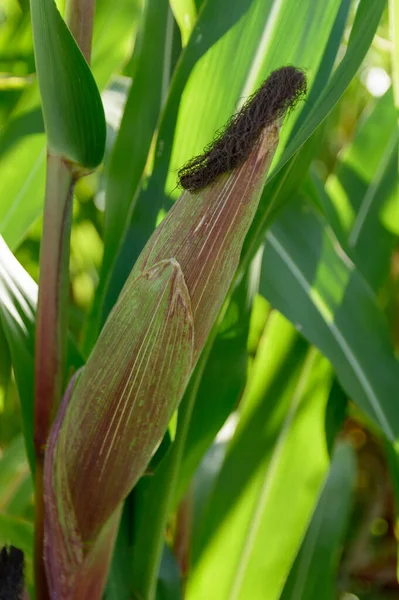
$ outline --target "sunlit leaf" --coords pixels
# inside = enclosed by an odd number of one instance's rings
[[[2,200],[0,204],[0,233],[13,251],[18,246],[26,235],[28,230],[41,214],[43,208],[45,175],[46,143],[37,84],[24,93],[0,135],[0,193]],[[99,89],[104,89],[113,73],[126,57],[134,38],[141,6],[141,0],[120,0],[117,4],[104,0],[97,0],[93,37],[92,68]]]
[[[26,458],[26,453],[23,436],[19,434],[12,442],[0,458],[0,512],[4,512],[8,507],[19,487],[29,473],[29,467]]]
[[[23,551],[26,558],[31,561],[33,556],[33,523],[27,521],[16,517],[4,514],[0,512],[0,546],[8,545],[12,545]]]
[[[282,594],[280,600],[328,600],[332,600],[336,597],[335,588],[335,579],[343,536],[348,522],[352,496],[355,483],[356,469],[355,455],[353,449],[348,444],[339,444],[333,455],[330,470],[305,537],[290,573]]]
[[[392,62],[393,68],[392,70],[395,102],[395,104],[399,112],[399,8],[398,3],[393,0],[389,0],[389,13],[390,29],[392,45]]]
[[[170,4],[181,32],[182,40],[182,46],[185,47],[193,29],[197,16],[197,9],[194,0],[170,0]]]
[[[399,420],[395,402],[399,372],[399,365],[389,339],[386,320],[371,289],[340,247],[336,239],[323,220],[315,215],[310,207],[304,205],[297,207],[288,207],[269,231],[264,253],[260,289],[267,299],[298,327],[302,334],[326,355],[334,366],[341,384],[349,395],[379,426],[390,440],[394,441],[399,436]],[[365,331],[369,342],[364,344]]]
[[[173,25],[168,0],[150,0],[146,4],[140,28],[137,52],[135,57],[136,65],[133,82],[128,94],[121,123],[105,173],[105,187],[104,255],[99,286],[92,315],[91,336],[96,337],[101,316],[103,296],[110,270],[121,244],[131,216],[139,186],[162,105],[165,100],[168,82],[171,76],[170,69],[173,38],[172,31]]]
[[[21,405],[22,420],[28,459],[32,470],[34,470],[33,423],[34,374],[34,348],[35,318],[37,298],[37,285],[14,256],[0,235],[0,318],[10,351],[14,373]],[[74,344],[70,338],[68,348],[67,369],[72,366],[74,370],[82,364],[82,359]]]
[[[328,464],[324,430],[324,414],[331,383],[331,369],[326,360],[308,347],[295,330],[281,315],[274,313],[266,326],[250,379],[239,409],[240,420],[214,488],[197,529],[198,539],[194,541],[193,558],[194,562],[188,588],[188,599],[194,599],[214,596],[222,599],[278,599],[299,546]],[[295,503],[291,500],[295,489]]]
[[[104,153],[106,129],[103,107],[95,81],[85,60],[56,6],[54,0],[31,0],[31,12],[37,73],[41,94],[41,98],[48,145],[51,151],[85,167],[92,168],[100,163]]]
[[[34,464],[33,433],[33,366],[34,344],[35,310],[37,298],[37,286],[11,253],[4,241],[0,238],[0,317],[9,346],[21,404],[23,423],[28,457],[32,469]]]
[[[352,143],[341,155],[335,171],[328,178],[325,191],[318,185],[320,199],[329,221],[343,248],[354,261],[359,269],[377,292],[386,281],[390,265],[390,257],[396,241],[396,235],[399,231],[395,222],[395,215],[399,216],[399,192],[397,184],[398,149],[399,132],[395,125],[396,118],[391,89],[378,102],[370,115],[362,125]]]
[[[270,206],[270,194],[273,193],[273,203],[279,203],[278,196],[288,176],[295,177],[297,168],[297,161],[301,153],[297,151],[314,133],[344,93],[360,66],[372,41],[380,20],[385,4],[384,0],[378,0],[374,2],[367,0],[361,0],[358,6],[348,45],[344,56],[320,95],[313,97],[313,106],[306,114],[306,118],[289,143],[281,156],[261,199],[259,210],[247,238],[243,255],[243,267],[247,265],[250,258],[254,256],[259,246],[263,243],[266,232],[270,224],[270,218],[269,211],[264,209]],[[276,188],[278,193],[275,198]]]

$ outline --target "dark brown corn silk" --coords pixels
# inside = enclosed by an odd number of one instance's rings
[[[231,171],[241,164],[246,160],[265,127],[285,116],[306,93],[306,80],[304,72],[292,66],[285,66],[271,73],[261,86],[248,100],[238,113],[231,118],[221,132],[219,132],[211,144],[207,146],[202,154],[193,158],[182,167],[178,174],[178,183],[184,189],[194,192],[207,186],[212,183],[222,174]]]
[[[24,557],[22,551],[12,546],[8,548],[4,547],[0,552],[0,600],[22,600],[24,589],[24,577],[23,573],[24,565]]]

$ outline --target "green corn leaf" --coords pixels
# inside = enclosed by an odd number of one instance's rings
[[[4,403],[4,399],[10,379],[11,373],[11,360],[10,353],[6,337],[0,321],[0,354],[2,359],[0,363],[0,374],[1,404],[3,408]]]
[[[0,206],[0,232],[11,249],[15,250],[22,240],[30,226],[38,217],[43,208],[43,203],[45,188],[45,172],[46,152],[43,119],[38,103],[38,94],[35,94],[34,101],[21,102],[21,110],[17,112],[18,107],[0,134],[0,192],[2,199]],[[32,97],[32,89],[23,95]]]
[[[175,556],[169,547],[165,545],[162,557],[158,581],[156,600],[183,600],[181,576],[179,567],[176,560]]]
[[[97,0],[94,24],[91,63],[92,70],[99,89],[103,90],[109,83],[115,72],[119,72],[129,56],[135,43],[139,24],[142,17],[143,0],[121,0],[117,3],[111,3],[107,0]]]
[[[7,514],[23,518],[30,518],[33,512],[34,506],[34,497],[33,480],[29,468],[24,478],[22,479],[18,488],[13,495],[7,506]],[[25,464],[28,468],[28,464],[25,457]]]
[[[129,211],[144,168],[165,92],[165,80],[170,76],[165,71],[170,63],[171,42],[168,38],[167,24],[169,17],[169,5],[167,0],[148,0],[143,17],[141,37],[133,83],[130,89],[117,138],[112,153],[106,176],[107,187],[106,192],[106,207],[104,235],[105,252],[103,269],[106,275],[119,245],[128,220]]]
[[[376,292],[385,284],[389,271],[391,254],[395,244],[398,231],[395,216],[399,216],[399,191],[397,185],[398,147],[399,132],[396,127],[396,113],[393,103],[392,91],[390,90],[377,103],[374,109],[363,124],[350,146],[341,155],[336,169],[328,178],[325,191],[316,181],[320,199],[327,217],[342,247],[354,262]]]
[[[106,600],[131,600],[131,596],[129,582],[129,575],[131,571],[132,560],[131,545],[131,535],[130,528],[131,528],[133,508],[131,500],[131,495],[125,501],[122,513],[117,537],[114,550],[105,592],[105,596]]]
[[[31,26],[29,14],[29,0],[23,0],[26,10],[21,10],[17,2],[2,2],[2,25],[0,31],[0,54],[3,63],[2,72],[0,76],[0,86],[2,90],[11,91],[7,84],[11,82],[11,89],[20,91],[24,89],[29,88],[32,83],[32,78],[27,74],[31,72],[33,59],[33,52],[31,30]],[[2,128],[7,120],[10,114],[18,102],[20,95],[19,93],[2,94],[2,109],[0,112],[0,128]],[[12,60],[17,57],[17,61]]]
[[[8,545],[12,545],[18,548],[24,552],[25,559],[32,563],[33,553],[33,523],[27,521],[16,517],[0,513],[0,546]]]
[[[131,522],[133,506],[133,494],[131,494],[125,503],[120,526],[113,556],[113,560],[107,584],[105,596],[106,600],[131,600],[132,596],[130,581],[133,561],[132,550]],[[165,545],[161,561],[156,600],[182,600],[182,585],[180,572],[175,556],[169,547]]]
[[[324,430],[324,414],[331,384],[331,366],[313,349],[308,350],[306,343],[283,317],[275,312],[270,317],[265,329],[255,361],[250,379],[240,405],[238,426],[230,445],[220,473],[196,531],[199,535],[193,542],[193,564],[187,594],[189,600],[216,597],[221,600],[278,599],[299,546],[326,470],[328,461]],[[295,503],[291,495],[295,489]]]
[[[10,350],[13,367],[18,389],[21,405],[23,424],[28,457],[32,470],[34,463],[33,432],[33,367],[34,345],[35,310],[37,295],[37,286],[15,258],[0,236],[0,318]]]
[[[33,425],[34,371],[34,350],[35,318],[37,298],[37,285],[17,260],[0,235],[0,320],[10,350],[12,365],[18,390],[21,407],[23,428],[28,460],[33,473],[35,458],[33,443]],[[67,372],[71,367],[75,369],[82,365],[82,359],[73,341],[69,339],[68,345]]]
[[[96,167],[101,161],[104,154],[106,129],[103,107],[97,87],[89,67],[60,14],[53,0],[31,0],[31,13],[37,73],[41,95],[48,147],[52,152],[86,168]]]
[[[43,207],[45,176],[46,140],[43,134],[44,128],[37,84],[26,90],[0,134],[0,195],[2,199],[0,206],[0,232],[11,249],[15,250],[24,238],[31,226],[41,214]],[[134,36],[140,11],[141,0],[119,0],[117,4],[104,0],[98,0],[96,4],[96,12],[93,36],[92,69],[100,89],[104,89],[115,69],[119,67],[124,59]]]
[[[285,182],[288,177],[294,179],[303,168],[295,161],[300,160],[300,153],[297,152],[314,133],[324,120],[343,94],[358,70],[370,46],[380,21],[385,4],[384,0],[373,2],[369,0],[361,0],[358,6],[346,52],[344,56],[320,95],[314,98],[314,104],[308,112],[306,118],[290,141],[280,158],[269,182],[265,189],[260,202],[260,208],[249,233],[244,248],[241,267],[245,268],[264,240],[266,232],[270,224],[270,212],[271,195],[273,194],[272,203],[277,205],[281,202],[280,195],[284,201],[286,197]]]
[[[399,434],[399,420],[395,401],[399,375],[399,365],[389,339],[386,320],[373,293],[358,271],[344,253],[332,233],[321,218],[305,205],[287,208],[269,231],[265,248],[260,286],[261,292],[271,303],[296,325],[307,339],[318,347],[334,366],[341,384],[348,394],[374,421],[391,441],[395,441]],[[371,343],[364,344],[364,331]]]
[[[11,376],[11,356],[7,340],[0,320],[0,383],[0,445],[7,439],[7,429],[8,421],[7,423],[8,393]],[[6,435],[4,440],[4,434]]]
[[[115,143],[105,173],[105,183],[104,254],[99,283],[89,327],[90,339],[85,343],[91,347],[98,333],[104,292],[110,271],[120,246],[132,212],[158,119],[161,107],[164,102],[170,75],[171,57],[173,42],[171,31],[173,24],[168,0],[149,0],[146,4],[141,24],[135,57],[135,66],[133,82],[128,95],[122,119]]]
[[[356,459],[354,451],[350,445],[341,442],[334,451],[329,472],[315,511],[298,554],[291,570],[280,600],[333,600],[336,596],[335,583],[336,573],[340,552],[340,548],[348,521],[356,474]]]
[[[399,111],[399,7],[395,0],[389,0],[389,13],[390,29],[392,45],[392,71],[394,92],[395,104],[398,111]]]
[[[182,42],[182,46],[185,47],[191,34],[197,18],[197,9],[194,0],[170,0],[170,5],[181,32]]]
[[[11,443],[0,458],[0,511],[5,512],[8,508],[10,503],[24,480],[29,473],[29,467],[26,458],[26,453],[23,436],[19,434]]]
[[[278,166],[280,168],[289,160],[326,117],[339,100],[360,66],[371,44],[385,7],[385,0],[377,0],[373,3],[368,0],[361,0],[358,6],[346,53],[333,75],[304,122],[281,156]]]

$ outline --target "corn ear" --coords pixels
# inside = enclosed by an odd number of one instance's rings
[[[193,325],[189,298],[179,264],[172,259],[160,262],[128,282],[103,331],[82,375],[78,379],[55,433],[55,440],[46,453],[46,512],[52,516],[46,520],[46,562],[51,573],[57,573],[61,565],[65,565],[70,573],[61,578],[58,573],[50,578],[60,597],[70,598],[68,590],[79,584],[72,578],[81,571],[79,567],[95,543],[103,527],[137,479],[137,473],[142,473],[154,450],[153,439],[160,440],[184,390],[191,371],[193,339]],[[57,527],[57,536],[53,531]]]
[[[180,402],[191,374],[230,286],[238,264],[244,239],[253,218],[278,141],[278,126],[274,124],[266,127],[245,163],[230,173],[222,176],[212,185],[196,193],[184,192],[149,240],[132,271],[87,363],[70,396],[64,403],[52,432],[45,463],[46,507],[45,535],[48,576],[53,597],[68,599],[77,598],[83,576],[91,580],[83,566],[89,564],[94,573],[102,570],[93,558],[104,531],[123,500],[142,474],[165,433],[170,418]],[[100,591],[90,598],[102,597]]]

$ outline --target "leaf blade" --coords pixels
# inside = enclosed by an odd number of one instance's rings
[[[312,211],[303,206],[287,208],[269,231],[265,248],[260,288],[265,297],[294,323],[300,327],[303,335],[319,348],[334,366],[341,384],[350,396],[381,428],[390,440],[395,440],[399,433],[399,419],[392,399],[396,393],[399,368],[389,338],[385,319],[370,288],[342,251],[327,227]],[[366,329],[374,342],[372,348],[363,343],[363,333]],[[375,368],[377,357],[379,366],[384,365],[384,376]],[[293,297],[297,298],[295,304],[288,300]]]
[[[324,600],[332,600],[334,596],[334,581],[342,538],[347,524],[353,491],[356,472],[356,459],[355,454],[351,446],[345,443],[340,443],[334,451],[329,472],[306,534],[292,568],[281,596],[281,600],[300,600],[304,597],[308,600],[316,600],[320,598]]]
[[[241,403],[239,425],[231,442],[221,471],[202,518],[198,539],[194,543],[194,559],[193,572],[188,590],[189,600],[206,597],[211,593],[222,599],[278,598],[295,555],[327,465],[327,455],[324,434],[324,413],[331,382],[331,370],[326,361],[313,350],[308,351],[307,344],[299,338],[294,329],[282,316],[275,312],[269,318],[254,366],[254,370]],[[299,441],[303,438],[310,442],[308,431],[312,431],[313,450]],[[297,492],[295,507],[291,503],[289,491],[294,486]],[[267,542],[271,538],[274,542],[273,547]],[[283,514],[285,526],[280,527]]]
[[[43,108],[43,113],[48,145],[52,152],[88,168],[95,168],[101,161],[104,153],[106,132],[104,112],[100,96],[96,84],[89,68],[73,37],[58,11],[54,0],[31,0],[31,13],[37,72]]]

